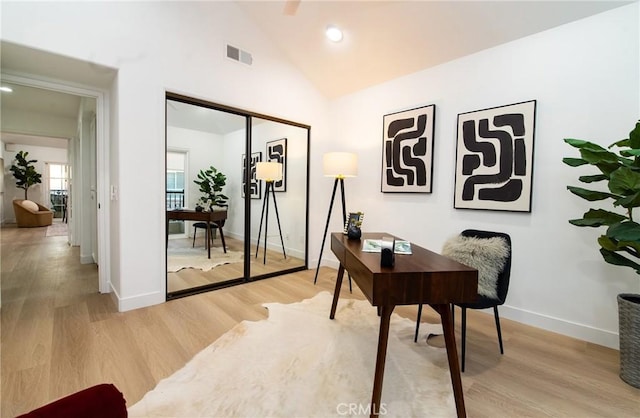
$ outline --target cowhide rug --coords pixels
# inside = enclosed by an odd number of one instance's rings
[[[332,296],[327,292],[322,292],[311,299],[291,304],[270,303],[264,305],[269,311],[268,319],[256,322],[243,321],[194,357],[186,366],[161,382],[137,403],[129,408],[129,417],[169,417],[192,418],[217,417],[325,417],[368,416],[375,365],[379,323],[376,309],[367,302],[345,299],[339,302],[335,320],[329,319]],[[413,343],[415,322],[392,314],[380,414],[386,417],[455,417],[455,408],[445,349],[428,346],[424,337]],[[425,334],[441,333],[441,325],[422,325]]]
[[[176,272],[182,269],[189,268],[200,269],[204,271],[208,271],[217,266],[224,264],[243,262],[244,257],[242,252],[228,250],[226,254],[221,247],[211,247],[211,258],[208,258],[208,254],[205,248],[199,248],[170,248],[167,253],[167,268],[168,272]]]

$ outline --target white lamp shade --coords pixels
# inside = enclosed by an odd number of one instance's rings
[[[256,165],[256,178],[260,180],[271,181],[278,181],[282,180],[282,164],[277,162],[258,162]]]
[[[323,171],[325,176],[340,178],[357,176],[358,166],[358,161],[357,154],[345,152],[330,152],[323,155]]]

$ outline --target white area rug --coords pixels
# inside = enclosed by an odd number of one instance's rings
[[[51,225],[47,226],[46,235],[46,237],[60,236],[64,236],[68,234],[68,224],[59,222],[61,223],[56,222]]]
[[[185,367],[161,382],[137,403],[129,408],[130,418],[151,417],[197,418],[212,417],[324,417],[369,416],[376,356],[379,322],[376,310],[367,301],[341,300],[334,320],[328,319],[332,297],[328,292],[322,292],[311,299],[289,305],[274,303],[265,305],[269,311],[268,319],[256,322],[242,322],[194,357]],[[380,413],[386,417],[455,417],[455,408],[445,349],[430,347],[422,337],[417,344],[413,342],[415,322],[393,314],[391,322]],[[423,324],[424,334],[441,333],[441,326]]]
[[[225,254],[222,248],[214,247],[211,248],[211,258],[207,258],[207,249],[202,248],[169,248],[167,256],[167,268],[168,272],[176,272],[182,269],[189,268],[199,269],[207,271],[219,265],[232,263],[243,262],[243,253],[229,250]]]

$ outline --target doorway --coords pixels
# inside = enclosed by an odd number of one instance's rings
[[[78,246],[83,241],[88,242],[89,251],[87,256],[81,258],[81,262],[98,263],[99,290],[102,294],[111,292],[109,281],[110,273],[109,253],[110,237],[108,225],[109,213],[108,186],[109,182],[108,123],[108,94],[103,90],[75,86],[62,81],[43,80],[30,75],[24,76],[3,71],[2,76],[3,82],[27,88],[35,92],[39,90],[56,92],[72,96],[80,97],[84,104],[93,103],[93,122],[86,124],[85,129],[93,134],[92,143],[79,143],[82,131],[69,140],[68,151],[69,179],[67,197],[67,213],[71,235],[71,243]],[[83,176],[87,184],[80,186]],[[79,175],[73,180],[73,172]],[[96,180],[92,185],[92,178]],[[73,144],[74,139],[77,143]]]
[[[67,206],[69,186],[69,165],[64,163],[45,162],[45,197],[46,195],[51,205],[51,209],[54,213],[54,218],[60,218],[62,222],[67,223]]]

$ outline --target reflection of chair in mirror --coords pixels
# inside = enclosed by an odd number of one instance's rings
[[[257,259],[263,222],[265,226],[264,239],[264,251],[263,264],[266,264],[268,222],[269,206],[269,191],[271,191],[278,227],[284,258],[286,259],[285,247],[284,245],[278,212],[274,187],[274,181],[278,181],[282,179],[282,164],[277,162],[258,162],[256,166],[256,178],[260,180],[264,180],[266,184],[266,188],[264,198],[256,250],[256,257]]]
[[[476,268],[478,272],[478,297],[476,301],[471,303],[455,304],[461,307],[462,312],[461,331],[461,354],[462,360],[461,369],[464,373],[465,365],[466,337],[466,309],[482,309],[493,308],[500,351],[504,354],[498,310],[498,306],[504,304],[506,299],[510,280],[511,260],[511,240],[509,235],[504,233],[468,229],[461,232],[461,234],[448,240],[443,247],[442,254],[470,267]],[[422,305],[419,305],[414,341],[417,341],[421,315]],[[452,321],[453,319],[454,305],[452,305]]]
[[[220,231],[220,235],[223,246],[224,253],[227,252],[226,248],[226,244],[223,231],[223,227],[225,223],[225,220],[214,222],[210,222],[210,234],[209,232],[210,242],[205,242],[205,246],[208,250],[208,247],[213,244],[213,231],[217,229]],[[207,222],[197,222],[193,224],[194,229],[193,236],[193,242],[192,247],[195,247],[196,233],[198,229],[205,229],[205,241],[206,239],[206,234]]]

